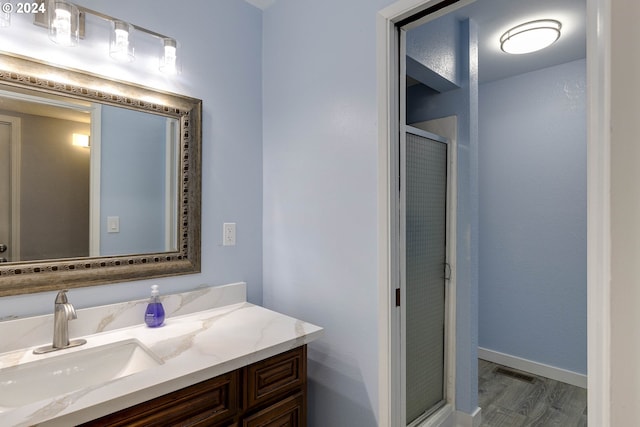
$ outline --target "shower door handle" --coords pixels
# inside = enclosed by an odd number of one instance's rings
[[[452,272],[451,267],[449,263],[445,262],[444,265],[444,277],[443,277],[445,281],[450,281],[451,279]]]

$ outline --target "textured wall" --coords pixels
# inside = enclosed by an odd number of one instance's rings
[[[479,339],[481,347],[576,372],[586,375],[586,291],[586,64],[584,59],[486,84],[480,85],[480,284]]]
[[[460,86],[461,82],[463,66],[460,62],[460,35],[458,19],[452,14],[448,14],[406,32],[406,53],[408,57],[407,74],[417,79],[431,87],[440,91],[450,90]],[[423,67],[422,72],[416,69],[414,61]]]

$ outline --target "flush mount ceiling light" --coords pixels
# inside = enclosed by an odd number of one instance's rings
[[[531,21],[514,27],[505,32],[500,39],[501,50],[510,54],[524,54],[534,52],[545,48],[551,45],[559,39],[562,24],[558,21],[549,19],[550,20],[541,20]]]

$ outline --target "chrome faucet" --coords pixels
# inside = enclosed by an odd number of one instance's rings
[[[66,294],[67,290],[62,290],[58,292],[55,300],[54,315],[54,322],[53,341],[52,345],[38,348],[34,350],[34,354],[41,354],[82,345],[86,343],[85,339],[69,340],[68,325],[69,320],[77,319],[77,315],[75,309],[71,303],[69,303]]]

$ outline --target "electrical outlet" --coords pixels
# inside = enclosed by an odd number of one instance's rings
[[[236,243],[236,223],[223,223],[223,246],[234,246]]]

